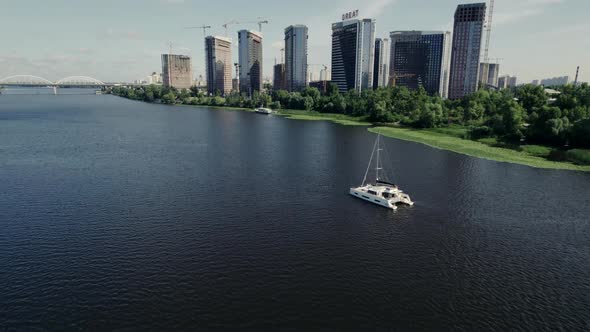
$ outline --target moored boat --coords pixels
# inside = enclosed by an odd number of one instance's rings
[[[267,114],[271,114],[274,112],[271,109],[265,108],[260,107],[255,110],[255,112],[260,114],[264,114],[269,115]]]
[[[396,210],[398,204],[405,204],[411,206],[415,205],[414,204],[409,195],[406,194],[394,184],[381,178],[381,176],[384,176],[383,169],[381,165],[380,155],[382,150],[380,147],[380,134],[378,134],[365,175],[363,179],[362,183],[359,187],[351,188],[349,194],[365,201],[385,207],[389,209]],[[376,153],[376,165],[375,169],[376,175],[374,183],[367,183],[367,177]]]

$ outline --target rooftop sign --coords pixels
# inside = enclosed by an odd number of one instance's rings
[[[343,21],[346,20],[357,18],[359,13],[359,11],[358,9],[344,14],[342,15],[342,19]]]

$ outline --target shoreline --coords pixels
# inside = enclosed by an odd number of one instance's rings
[[[564,161],[552,161],[542,157],[532,155],[525,152],[502,147],[491,146],[478,141],[461,138],[433,129],[418,129],[399,127],[385,127],[381,124],[376,124],[366,121],[366,117],[356,117],[340,114],[313,112],[285,109],[276,111],[275,115],[294,120],[313,121],[329,121],[340,125],[351,126],[366,126],[368,131],[375,133],[379,132],[384,136],[425,145],[429,147],[453,152],[477,158],[494,161],[522,165],[534,168],[590,172],[590,165],[580,165]],[[253,113],[254,110],[247,108],[223,106],[172,104],[161,104],[164,105],[203,108],[211,108],[230,111],[244,111]]]
[[[491,146],[480,142],[456,137],[431,130],[423,129],[400,128],[388,127],[373,127],[368,129],[370,132],[377,133],[387,137],[418,143],[434,148],[453,152],[469,156],[492,161],[522,165],[542,169],[551,169],[590,172],[590,166],[586,165],[579,165],[569,162],[565,162],[551,161],[542,157],[533,156],[525,152],[513,150],[513,149]]]

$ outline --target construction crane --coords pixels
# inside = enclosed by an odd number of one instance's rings
[[[485,63],[489,63],[489,51],[491,35],[492,27],[493,16],[494,8],[494,4],[495,0],[490,0],[489,13],[486,26],[486,41],[483,58]]]
[[[210,26],[202,25],[204,26],[192,27],[185,27],[185,29],[203,29],[203,37],[206,38],[207,34],[207,29],[211,29],[211,26]]]
[[[268,20],[261,19],[263,20],[253,21],[240,21],[232,20],[222,25],[222,26],[225,30],[225,34],[227,38],[228,34],[228,27],[232,25],[249,24],[258,24],[259,30],[261,33],[262,31],[262,25],[265,24],[269,24]]]
[[[269,24],[269,21],[267,20],[260,20],[262,21],[258,21],[257,23],[259,27],[259,31],[262,32],[262,24]]]
[[[203,39],[205,40],[207,36],[207,30],[212,28],[208,25],[202,25],[204,26],[186,27],[184,28],[187,29],[202,29],[203,31]],[[206,47],[205,45],[204,51],[204,55],[206,55]],[[205,72],[206,70],[206,65],[205,67]]]
[[[221,26],[225,29],[225,36],[228,37],[228,27],[231,25],[238,24],[240,23],[235,20],[231,20],[231,21],[225,23]]]

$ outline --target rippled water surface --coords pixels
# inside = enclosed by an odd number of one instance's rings
[[[0,329],[164,329],[309,330],[434,330],[449,329],[476,330],[526,328],[533,330],[590,330],[590,174],[537,169],[477,159],[398,140],[386,139],[386,164],[398,184],[413,196],[417,206],[392,212],[350,197],[346,191],[362,179],[374,138],[365,128],[345,127],[326,122],[306,122],[242,112],[145,104],[108,96],[1,95],[0,104]]]

